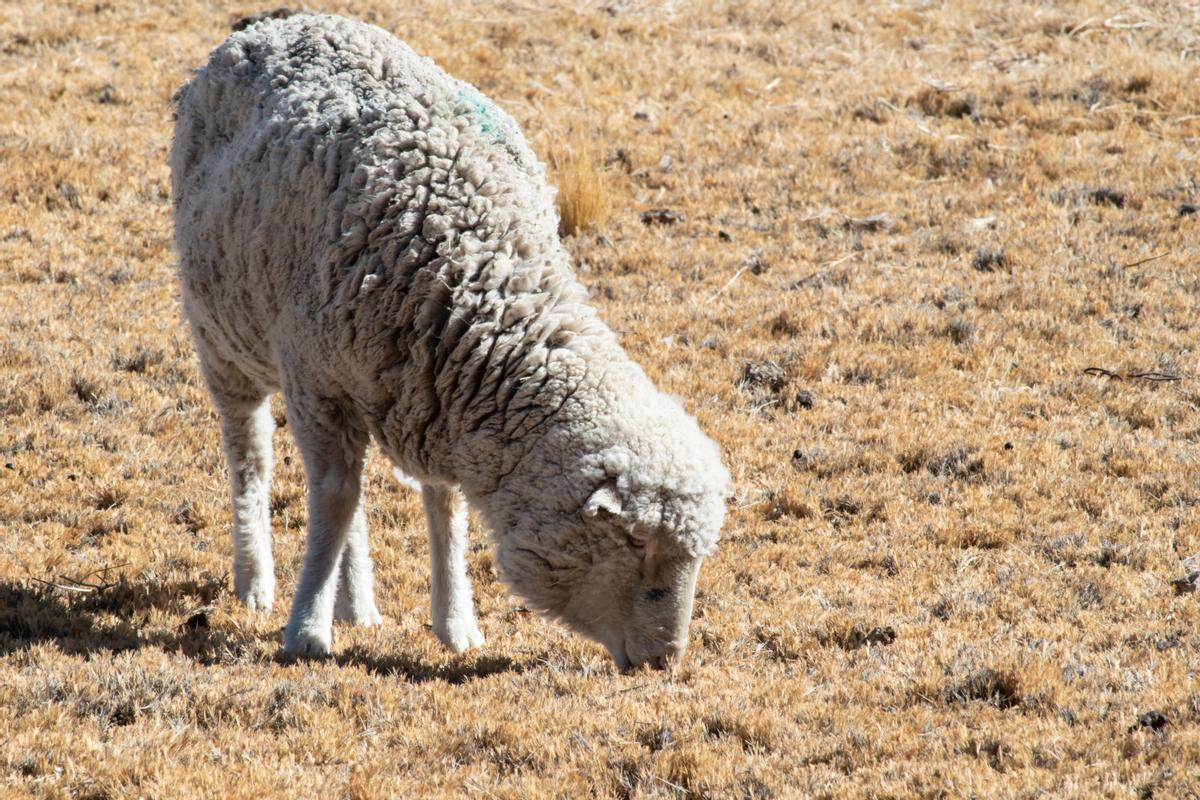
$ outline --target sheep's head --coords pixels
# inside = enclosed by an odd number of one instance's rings
[[[502,577],[530,606],[604,645],[620,668],[646,664],[661,669],[677,663],[685,649],[698,571],[704,557],[713,551],[723,519],[728,478],[715,444],[700,432],[696,422],[676,408],[667,425],[624,434],[621,442],[565,458],[538,459],[551,469],[525,476],[499,516],[489,516],[498,544],[497,563]]]

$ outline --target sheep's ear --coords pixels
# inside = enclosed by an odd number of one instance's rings
[[[583,513],[586,517],[593,518],[603,517],[607,515],[616,516],[622,512],[622,504],[614,486],[607,484],[598,489],[588,498],[583,507]]]

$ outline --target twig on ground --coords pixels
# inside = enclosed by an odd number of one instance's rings
[[[33,581],[52,588],[81,593],[91,593],[97,590],[95,588],[75,586],[61,584],[37,578],[32,578]]]
[[[82,585],[87,585],[82,582],[95,575],[105,576],[110,571],[129,566],[129,562],[124,562],[119,564],[105,566],[85,574],[79,579],[72,579],[72,582]]]
[[[658,781],[676,792],[686,796],[692,793],[684,787],[669,781],[659,776],[652,776],[654,780]]]
[[[711,302],[730,287],[744,272],[750,269],[749,265],[739,268],[729,280],[719,289],[715,292],[706,300],[706,304]]]
[[[1174,374],[1151,371],[1138,372],[1122,374],[1100,367],[1093,367],[1084,368],[1083,373],[1088,375],[1105,377],[1117,380],[1145,380],[1155,382],[1168,382],[1181,381],[1182,377]]]
[[[115,584],[108,583],[98,584],[75,579],[68,576],[58,575],[58,581],[77,587],[81,591],[95,591],[93,592],[103,591],[110,588]]]
[[[1126,268],[1132,268],[1164,257],[1169,255],[1174,251],[1165,251],[1165,252],[1152,256],[1128,264],[1122,265]]]
[[[56,581],[49,581],[38,578],[32,578],[33,581],[52,588],[81,593],[101,592],[111,588],[117,584],[108,582],[98,583],[87,582],[89,578],[98,575],[103,576],[112,570],[128,566],[128,562],[115,565],[110,565],[91,571],[78,578],[62,575],[57,576]]]
[[[1137,20],[1129,21],[1132,15],[1124,14],[1119,14],[1105,20],[1103,24],[1105,28],[1112,30],[1134,30],[1161,26],[1156,22],[1147,20]]]

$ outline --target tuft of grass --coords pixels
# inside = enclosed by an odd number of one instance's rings
[[[568,137],[564,144],[551,150],[549,155],[550,179],[557,188],[557,206],[559,217],[559,230],[561,237],[573,236],[583,231],[599,228],[607,221],[613,205],[612,192],[606,171],[599,166],[596,151],[585,136],[578,133]]]
[[[122,488],[114,486],[108,486],[103,488],[95,495],[91,498],[93,507],[99,510],[110,510],[118,507],[124,504],[128,498],[128,494]]]
[[[113,366],[119,370],[138,374],[145,373],[148,369],[161,363],[164,357],[164,352],[160,349],[142,346],[132,353],[124,355],[118,355],[113,358]]]
[[[1022,701],[1022,689],[1019,675],[1011,671],[997,670],[989,667],[985,667],[962,677],[949,684],[944,691],[945,701],[953,703],[980,701],[991,704],[1000,709],[1005,710],[1018,706]]]
[[[71,387],[76,398],[85,404],[90,405],[96,404],[101,398],[104,388],[100,383],[86,376],[77,376],[73,381]]]

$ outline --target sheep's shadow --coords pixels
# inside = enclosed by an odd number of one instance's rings
[[[263,656],[280,664],[298,664],[306,660],[279,650],[275,632],[227,631],[209,626],[206,612],[180,613],[181,608],[205,608],[227,590],[228,581],[223,577],[205,576],[198,580],[145,582],[122,578],[100,587],[27,581],[0,581],[0,657],[51,641],[62,653],[85,656],[101,652],[120,652],[152,647],[180,654],[207,666]],[[361,666],[371,674],[413,683],[436,681],[460,684],[501,674],[523,673],[534,661],[519,661],[501,655],[473,655],[436,663],[407,652],[377,653],[357,644],[331,658],[341,666]],[[149,630],[144,622],[152,609],[187,617],[173,628]],[[275,639],[276,647],[270,656],[263,652],[264,639]]]
[[[197,580],[149,582],[120,578],[111,583],[87,584],[28,581],[0,581],[0,655],[6,655],[43,642],[53,642],[64,654],[85,655],[101,651],[121,652],[151,646],[187,652],[201,648],[204,631],[194,624],[185,623],[178,631],[146,633],[144,622],[150,610],[174,610],[182,601],[195,606],[208,605],[224,591],[225,579],[208,576]]]
[[[520,674],[530,667],[530,661],[518,661],[503,655],[486,655],[462,656],[447,663],[431,663],[407,653],[398,652],[381,655],[375,654],[360,646],[354,646],[334,656],[334,660],[341,666],[361,666],[373,674],[391,678],[397,678],[410,683],[422,683],[432,681],[443,681],[455,685],[502,674]]]

